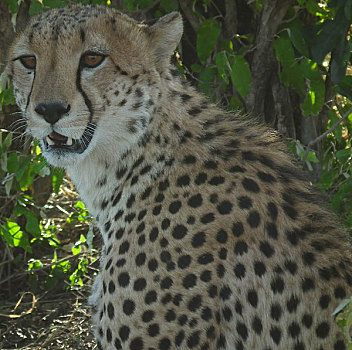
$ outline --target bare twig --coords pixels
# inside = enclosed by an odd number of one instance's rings
[[[79,256],[84,254],[87,252],[82,252],[75,255],[71,255],[67,257],[61,259],[53,263],[43,266],[44,267],[34,269],[30,271],[19,272],[12,275],[5,279],[1,281],[0,280],[0,285],[14,278],[18,278],[17,277],[26,275],[46,269],[53,266],[58,265],[63,262]]]
[[[338,121],[322,134],[315,139],[309,142],[307,146],[307,147],[303,160],[304,161],[307,159],[309,152],[310,151],[312,146],[323,139],[324,138],[330,133],[335,130],[337,126],[343,122],[352,112],[352,106],[342,117],[342,118],[338,120]]]

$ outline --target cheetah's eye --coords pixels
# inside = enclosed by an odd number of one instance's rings
[[[30,69],[32,70],[36,68],[36,60],[35,56],[24,56],[19,58],[20,61],[25,68]]]
[[[87,53],[82,56],[81,61],[84,67],[89,68],[94,68],[100,65],[104,60],[106,56],[99,54],[91,53]]]

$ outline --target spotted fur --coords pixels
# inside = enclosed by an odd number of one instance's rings
[[[11,49],[7,71],[13,78],[16,97],[32,135],[41,141],[44,154],[53,165],[66,167],[88,208],[97,220],[103,239],[101,270],[95,281],[91,301],[96,339],[100,349],[160,349],[258,349],[262,350],[287,349],[298,350],[309,349],[344,350],[346,344],[331,315],[336,306],[352,293],[351,253],[344,231],[322,200],[287,155],[287,151],[274,132],[239,115],[229,115],[208,101],[185,82],[170,63],[170,57],[182,35],[182,21],[177,13],[168,14],[151,26],[140,24],[113,9],[76,6],[47,12],[33,19],[26,30],[19,35]],[[35,111],[39,103],[55,103],[71,107],[52,125]],[[69,147],[50,148],[43,140],[54,131],[63,138],[80,139],[83,153],[68,151]],[[106,56],[102,64],[91,70],[82,65],[82,54],[88,51],[100,52]],[[37,64],[35,71],[26,69],[19,58],[24,55],[35,55]]]

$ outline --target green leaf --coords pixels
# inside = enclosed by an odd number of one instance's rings
[[[308,59],[301,60],[301,68],[304,75],[308,84],[307,94],[305,99],[301,107],[305,116],[318,114],[322,108],[324,103],[325,93],[325,83],[319,71],[317,64]]]
[[[44,10],[43,6],[41,2],[35,0],[31,2],[29,12],[30,16],[33,16],[42,13]]]
[[[351,101],[352,97],[352,76],[345,76],[339,83],[335,88],[334,90],[340,94],[350,99]]]
[[[243,56],[235,55],[236,56],[231,56],[229,60],[230,64],[229,69],[232,82],[235,88],[241,96],[242,98],[246,98],[248,94],[250,89],[251,79],[251,74],[248,62],[244,58]]]
[[[28,239],[27,235],[23,232],[17,223],[11,220],[9,220],[3,225],[1,225],[1,233],[4,238],[9,245],[15,247],[20,247],[27,251],[31,253],[32,252]]]
[[[340,42],[341,38],[345,37],[349,23],[344,14],[344,11],[340,8],[336,14],[334,20],[327,20],[323,22],[319,29],[317,36],[314,38],[312,38],[313,45],[311,49],[314,61],[315,61],[319,64],[321,64],[327,54],[335,49]]]
[[[290,23],[289,30],[289,36],[293,45],[300,53],[306,57],[309,57],[309,50],[308,45],[305,39],[305,32],[303,23],[300,20],[296,19]]]
[[[344,164],[345,163],[350,160],[351,154],[351,150],[349,149],[344,149],[337,151],[335,155],[337,159],[338,159],[340,163]]]
[[[18,169],[19,168],[18,157],[16,153],[12,153],[8,155],[7,164],[7,171],[10,173],[15,173]]]
[[[206,60],[211,54],[214,50],[219,36],[221,32],[219,25],[215,19],[211,17],[211,19],[206,20],[199,25],[197,35],[197,44],[196,42],[198,56],[201,62],[204,64]]]
[[[330,189],[334,182],[337,176],[337,172],[333,170],[329,172],[325,171],[322,172],[320,179],[317,185],[320,189],[326,190]]]
[[[18,6],[19,8],[18,1],[16,0],[6,0],[8,7],[9,12],[13,14],[17,13],[18,11]]]
[[[52,184],[54,192],[57,194],[62,183],[63,179],[65,175],[65,170],[61,168],[51,168],[52,180]]]
[[[178,1],[174,0],[161,0],[160,3],[160,5],[165,12],[166,13],[172,12],[173,11],[178,10]]]
[[[26,232],[27,232],[33,235],[33,237],[38,238],[41,236],[41,232],[39,224],[39,221],[35,213],[30,210],[24,206],[17,203],[15,206],[13,211],[16,216],[20,216],[24,215],[26,219],[26,223],[25,228]]]
[[[210,96],[213,91],[211,84],[212,83],[213,83],[215,76],[215,69],[211,67],[205,67],[201,72],[199,76],[199,79],[200,81],[198,86],[201,91],[209,96]]]
[[[227,84],[229,84],[229,81],[227,73],[229,70],[229,62],[227,56],[225,52],[221,52],[217,54],[216,55],[215,60],[218,71],[218,73],[222,80]]]
[[[17,171],[16,172],[16,177],[19,182],[22,178],[24,174],[24,173],[28,167],[31,162],[32,157],[30,155],[28,156],[20,157],[19,162],[19,167]]]
[[[286,35],[282,35],[274,41],[274,47],[276,56],[280,62],[282,66],[290,66],[294,64],[295,62],[295,57],[291,42]]]

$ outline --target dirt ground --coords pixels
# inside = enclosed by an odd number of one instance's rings
[[[57,350],[62,349],[97,349],[92,333],[90,320],[91,316],[87,301],[92,283],[99,266],[98,260],[100,241],[97,231],[93,242],[94,250],[89,252],[84,252],[89,262],[88,273],[83,279],[83,286],[69,290],[69,282],[61,280],[52,288],[44,288],[51,270],[53,254],[53,249],[48,246],[35,248],[33,253],[30,257],[38,259],[43,263],[43,267],[39,269],[33,274],[28,273],[28,257],[18,248],[8,252],[10,248],[0,240],[0,252],[4,252],[0,259],[0,349],[24,349],[28,350],[41,349]],[[67,218],[78,198],[72,185],[66,179],[59,194],[51,196],[45,210],[50,224],[59,227],[57,234],[62,246],[70,247],[77,241],[82,233],[86,234],[88,227],[86,223],[77,221],[74,225],[67,225]],[[73,256],[69,247],[67,250],[57,249],[59,260],[69,260],[72,267],[77,266],[79,256]],[[16,254],[21,258],[16,263]]]

